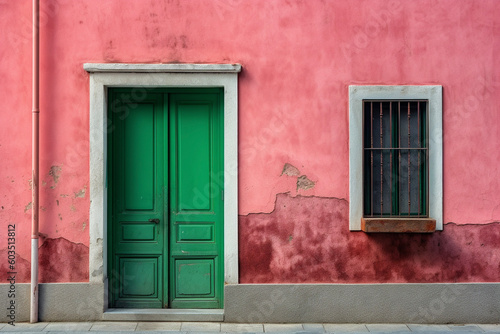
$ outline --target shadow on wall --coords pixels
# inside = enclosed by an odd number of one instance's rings
[[[276,195],[275,209],[270,213],[257,213],[239,217],[240,244],[240,283],[427,283],[450,282],[497,282],[500,278],[500,269],[498,245],[500,241],[500,223],[469,225],[446,224],[443,231],[426,234],[385,233],[369,234],[362,232],[350,232],[348,226],[348,203],[345,199],[317,197],[292,196],[287,193]]]

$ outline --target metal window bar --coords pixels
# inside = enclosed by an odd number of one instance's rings
[[[383,208],[383,187],[384,189],[383,180],[383,174],[384,176],[383,169],[383,150],[380,150],[380,193],[381,191],[380,198],[380,213],[382,214],[384,213]],[[379,120],[380,124],[379,126],[380,136],[380,146],[382,149],[383,145],[383,113],[382,102],[380,102]]]
[[[411,165],[410,150],[408,150],[407,158],[408,168],[407,166],[408,178],[408,186],[407,184],[408,190],[408,216],[412,215],[411,214]],[[411,138],[410,140],[411,134],[411,130],[410,123],[411,119],[410,102],[408,102],[407,120],[408,124],[407,128],[408,130],[408,148],[412,147],[411,146]]]
[[[419,190],[417,195],[418,201],[418,215],[422,214],[421,213],[421,203],[420,199],[421,195],[421,191],[420,172],[420,150],[418,150],[417,153],[418,158],[417,161],[417,166],[419,185]],[[417,104],[417,142],[418,148],[421,148],[420,137],[420,101],[418,101]]]
[[[390,157],[389,158],[389,162],[390,168],[389,166],[390,176],[390,183],[391,195],[393,191],[393,181],[392,162],[392,158],[393,160],[392,154],[393,150],[390,150],[389,153]],[[392,137],[393,139],[392,132],[392,102],[389,102],[389,129],[391,137],[391,144],[392,142]],[[393,205],[394,201],[392,198],[390,202],[391,204],[390,212],[392,213],[393,211]]]
[[[369,129],[363,130],[363,135],[369,137],[364,140],[364,151],[369,154],[369,167],[365,163],[364,174],[365,190],[370,190],[365,195],[365,216],[372,217],[398,217],[402,216],[427,217],[427,204],[428,199],[427,192],[427,173],[428,151],[426,137],[426,130],[427,100],[365,100],[363,105],[365,126],[367,126],[369,116]],[[376,161],[374,154],[378,150],[380,155],[380,184],[375,183],[374,165]],[[391,204],[389,210],[384,202],[384,194],[387,189]],[[402,130],[403,119],[401,114],[406,106],[406,129]],[[374,147],[376,132],[378,130],[380,147]],[[407,135],[407,147],[402,146],[402,135]],[[406,151],[406,170],[402,169],[404,151]],[[407,204],[401,202],[403,193],[407,193]],[[384,165],[384,154],[388,155],[390,163]],[[379,108],[379,116],[375,112],[375,106]],[[380,213],[376,212],[375,207],[380,207]],[[374,127],[376,121],[380,122],[378,127]],[[384,142],[388,128],[389,136]],[[403,178],[407,178],[406,182],[402,184]],[[415,175],[418,177],[415,185]],[[422,154],[425,158],[422,163]],[[407,205],[407,210],[403,209]]]
[[[371,171],[370,173],[371,177],[370,176],[371,184],[371,211],[371,215],[373,215],[373,197],[374,199],[373,190],[373,141],[373,101],[369,104],[371,105],[370,112],[370,139],[372,151],[371,152],[371,161],[370,165]]]

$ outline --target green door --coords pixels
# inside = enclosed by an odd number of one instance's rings
[[[121,89],[109,90],[108,145],[108,230],[110,306],[130,308],[222,308],[223,266],[223,133],[222,93],[217,89]]]

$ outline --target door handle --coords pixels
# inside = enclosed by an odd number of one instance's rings
[[[148,221],[150,222],[154,222],[155,224],[159,224],[160,220],[157,218],[153,219],[149,219]]]

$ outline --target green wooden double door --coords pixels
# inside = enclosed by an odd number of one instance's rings
[[[110,307],[137,308],[223,308],[223,135],[223,93],[218,89],[164,89],[121,88],[108,90],[108,203],[109,297]]]

